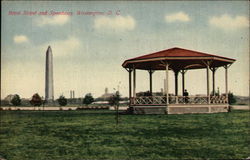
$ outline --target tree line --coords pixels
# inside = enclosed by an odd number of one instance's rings
[[[33,106],[39,106],[47,104],[48,102],[41,97],[38,93],[35,93],[32,97],[30,101],[28,102]],[[82,100],[82,104],[87,105],[88,105],[92,104],[95,100],[92,95],[91,93],[87,93]],[[116,105],[114,104],[118,103],[116,102],[121,100],[120,95],[121,94],[117,93],[116,94],[107,99],[109,104],[112,105]],[[11,100],[10,103],[14,106],[20,106],[22,101],[19,95],[17,94],[15,94]],[[57,103],[61,106],[66,106],[68,103],[68,99],[64,97],[66,96],[61,95],[55,102],[59,102]],[[126,99],[128,98],[123,98]]]

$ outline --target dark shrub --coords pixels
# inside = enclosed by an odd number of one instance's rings
[[[13,98],[11,100],[11,104],[15,106],[20,106],[21,104],[21,100],[18,94],[15,94]]]
[[[32,97],[31,102],[30,100],[31,105],[35,106],[39,106],[42,105],[43,102],[41,98],[38,93],[35,93]]]
[[[229,92],[228,95],[228,100],[229,102],[227,103],[231,104],[235,104],[236,103],[236,99],[232,92]]]
[[[94,99],[92,95],[90,94],[92,93],[87,93],[89,94],[86,94],[83,100],[83,104],[89,105],[90,104],[95,101],[94,100]]]
[[[67,100],[64,96],[60,96],[58,100],[59,105],[62,106],[66,106],[67,104]]]

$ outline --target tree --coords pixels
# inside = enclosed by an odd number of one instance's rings
[[[42,105],[43,102],[41,97],[40,97],[38,93],[35,93],[32,97],[31,102],[30,100],[31,105],[38,106]]]
[[[118,105],[120,100],[121,100],[119,92],[117,91],[115,94],[108,99],[109,105],[113,106]]]
[[[59,105],[62,106],[66,106],[67,104],[67,99],[63,96],[61,95],[58,100]]]
[[[21,100],[18,94],[15,94],[13,98],[11,100],[11,104],[15,105],[13,106],[17,106],[21,105]]]
[[[228,94],[228,98],[229,104],[233,104],[236,103],[236,99],[232,92],[229,92]]]
[[[90,104],[95,101],[94,100],[94,99],[92,95],[90,94],[92,93],[87,93],[89,94],[86,94],[83,100],[83,104],[89,105]]]
[[[121,98],[119,91],[115,91],[117,92],[112,96],[109,98],[109,104],[112,106],[116,106],[116,119],[115,117],[116,121],[116,124],[120,123],[119,122],[119,116],[118,118],[119,114],[118,112],[119,108],[119,101],[121,100],[120,96]]]

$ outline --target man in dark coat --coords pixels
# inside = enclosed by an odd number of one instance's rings
[[[185,103],[188,103],[189,99],[189,97],[188,99],[189,94],[185,88],[183,95],[185,98]]]

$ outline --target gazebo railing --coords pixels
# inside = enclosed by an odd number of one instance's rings
[[[224,104],[228,103],[228,97],[225,95],[221,95],[223,96],[211,96],[210,101],[211,104]]]
[[[169,104],[207,104],[208,102],[208,97],[206,96],[169,96]]]
[[[166,104],[166,97],[164,96],[140,96],[138,97],[132,97],[131,100],[131,104],[136,105],[162,105]]]
[[[209,97],[207,96],[169,96],[169,104],[209,104]],[[131,97],[130,103],[132,104],[130,105],[166,105],[166,96],[139,96],[137,97]],[[225,96],[210,96],[210,104],[227,104],[228,102],[228,98]]]

